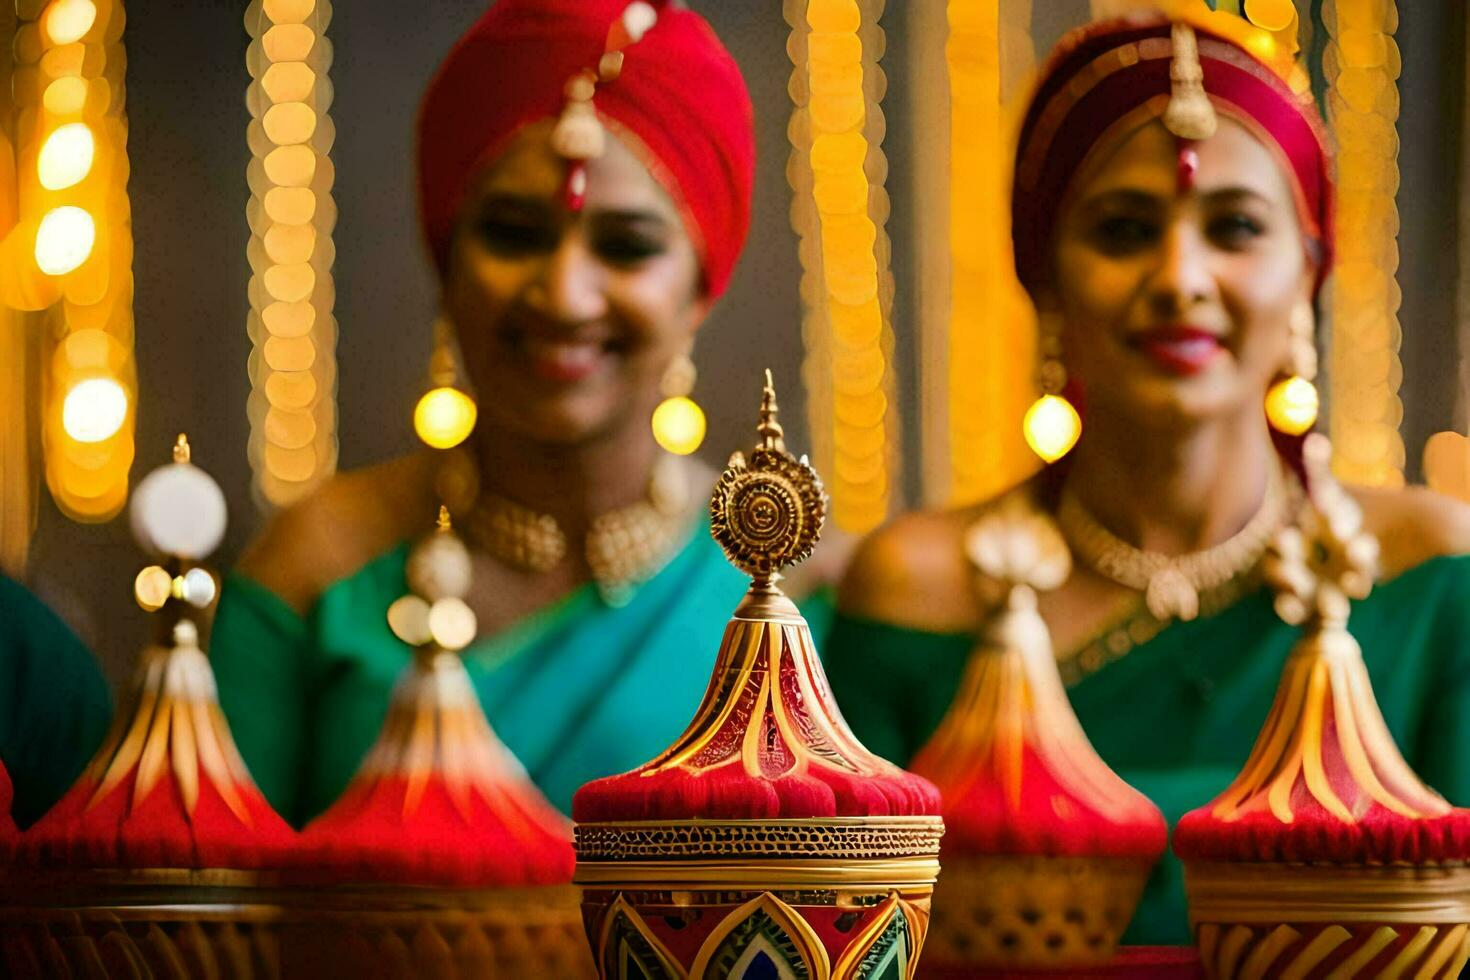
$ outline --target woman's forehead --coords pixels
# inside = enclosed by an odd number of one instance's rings
[[[568,164],[551,146],[552,121],[545,120],[526,126],[484,170],[478,182],[478,197],[511,196],[550,200],[559,199],[563,192]],[[603,154],[587,162],[587,185],[586,200],[588,208],[629,211],[652,211],[670,218],[677,218],[676,210],[668,195],[634,153],[614,133],[608,133]]]
[[[1203,194],[1226,190],[1244,190],[1284,207],[1291,207],[1289,185],[1274,154],[1242,124],[1222,114],[1215,134],[1207,139],[1188,143],[1197,160],[1188,191]],[[1155,120],[1130,133],[1103,159],[1090,168],[1075,199],[1083,200],[1116,191],[1139,191],[1159,197],[1172,197],[1181,193],[1180,170],[1181,141]]]

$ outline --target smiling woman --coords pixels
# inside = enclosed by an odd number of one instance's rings
[[[1180,21],[1149,15],[1088,26],[1063,40],[1043,73],[1021,134],[1012,207],[1017,269],[1040,313],[1050,387],[1080,405],[1084,426],[1074,449],[1033,481],[978,506],[906,516],[866,541],[850,568],[827,649],[832,687],[863,742],[902,764],[919,752],[954,703],[980,626],[996,612],[994,580],[976,574],[965,541],[976,523],[1013,505],[1035,507],[1055,521],[1073,555],[1071,577],[1039,600],[1075,712],[1102,760],[1174,820],[1222,791],[1246,760],[1296,632],[1276,617],[1259,568],[1274,533],[1298,520],[1303,488],[1302,432],[1272,432],[1265,408],[1268,390],[1285,377],[1304,381],[1311,374],[1313,306],[1331,262],[1332,190],[1325,134],[1313,106],[1296,95],[1276,67],[1258,61],[1225,14]],[[1426,491],[1354,492],[1366,525],[1382,542],[1382,582],[1350,619],[1390,730],[1415,770],[1453,802],[1470,803],[1465,754],[1470,747],[1470,558],[1470,512]],[[1183,943],[1189,937],[1179,863],[1167,857],[1154,874],[1125,943]]]
[[[283,815],[304,822],[337,798],[380,727],[394,680],[412,652],[388,630],[387,607],[404,592],[408,543],[429,529],[441,499],[471,547],[474,586],[466,597],[482,632],[463,654],[491,724],[552,802],[566,808],[577,785],[640,763],[673,738],[699,701],[715,651],[685,648],[694,624],[724,617],[744,587],[711,540],[699,506],[714,475],[659,449],[650,425],[665,375],[680,368],[703,319],[728,282],[748,226],[754,148],[751,109],[738,68],[702,19],[682,7],[611,0],[499,0],[457,44],[428,86],[419,117],[420,210],[427,242],[440,274],[445,341],[479,406],[472,434],[451,452],[420,455],[338,477],[300,505],[277,516],[226,583],[214,632],[212,658],[235,737],[260,786]]]

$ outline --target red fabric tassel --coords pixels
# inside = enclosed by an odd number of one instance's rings
[[[1470,811],[1456,809],[1445,815],[1416,820],[1403,817],[1374,803],[1355,823],[1346,823],[1303,794],[1293,800],[1294,816],[1292,824],[1282,824],[1269,812],[1254,812],[1227,823],[1212,816],[1207,807],[1192,811],[1182,818],[1175,831],[1174,850],[1183,860],[1288,863],[1317,862],[1348,865],[1396,863],[1418,865],[1465,861],[1470,855]]]
[[[471,888],[555,885],[571,881],[574,857],[569,835],[552,829],[565,827],[565,821],[548,803],[528,793],[516,793],[509,787],[491,803],[471,789],[465,795],[469,812],[462,812],[439,774],[430,777],[412,814],[405,816],[406,778],[398,773],[370,782],[354,783],[345,796],[303,832],[296,862],[299,872],[314,883],[370,882]]]
[[[209,779],[201,773],[198,801],[192,814],[187,813],[172,775],[166,773],[143,800],[133,801],[137,772],[136,767],[100,801],[88,807],[98,784],[87,774],[39,821],[20,837],[18,863],[35,867],[100,868],[210,868],[261,869],[282,867],[296,836],[251,784],[234,787],[251,819],[242,822]]]
[[[927,780],[871,755],[854,737],[836,709],[807,626],[732,620],[727,628],[714,673],[698,717],[705,723],[687,732],[664,756],[633,772],[594,781],[580,788],[573,799],[573,817],[579,823],[629,820],[748,819],[937,815],[940,805],[938,790]],[[688,757],[678,762],[667,761],[675,754]]]
[[[1101,856],[1155,860],[1167,846],[1167,826],[1161,814],[1139,795],[1138,806],[1125,812],[1111,812],[1093,805],[1068,790],[1056,778],[1047,762],[1028,745],[1023,750],[1021,794],[1014,807],[1006,794],[1000,774],[981,768],[957,795],[947,792],[945,814],[946,829],[942,854],[995,854],[1061,856]]]

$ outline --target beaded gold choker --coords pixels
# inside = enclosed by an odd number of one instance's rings
[[[1259,509],[1239,532],[1219,544],[1197,552],[1170,555],[1139,549],[1118,538],[1091,515],[1070,487],[1064,487],[1055,517],[1075,556],[1099,574],[1123,586],[1143,592],[1149,612],[1160,621],[1196,619],[1200,610],[1200,592],[1214,590],[1251,572],[1259,563],[1275,533],[1292,518],[1294,494],[1279,465],[1269,468],[1266,489]]]
[[[659,572],[682,544],[690,525],[690,475],[676,457],[664,455],[654,465],[644,500],[594,517],[583,543],[585,559],[603,601],[615,607],[627,603],[636,588]],[[461,501],[463,506],[449,508],[463,514],[459,523],[468,542],[505,564],[522,571],[546,574],[566,561],[570,548],[567,534],[554,517],[498,495],[473,490],[474,478],[463,471],[474,464],[467,457],[441,475],[441,493],[448,499]]]

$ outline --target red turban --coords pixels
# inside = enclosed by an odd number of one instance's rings
[[[593,105],[611,130],[628,142],[676,203],[701,260],[705,290],[712,297],[724,292],[748,231],[754,162],[753,116],[749,97],[736,64],[702,17],[680,7],[655,3],[659,19],[641,39],[627,48],[620,76],[597,87]],[[628,0],[498,0],[456,44],[427,88],[418,119],[418,176],[421,216],[427,240],[441,273],[446,269],[457,214],[476,174],[525,125],[561,113],[566,82],[577,72],[596,69],[611,26],[628,7]]]
[[[1032,293],[1050,277],[1053,226],[1071,181],[1094,153],[1163,114],[1170,96],[1171,21],[1158,13],[1089,25],[1063,39],[1044,70],[1023,125],[1017,154],[1012,203],[1013,236],[1017,272]],[[1223,13],[1207,19],[1183,18],[1196,29],[1204,89],[1218,113],[1240,121],[1276,154],[1291,184],[1304,232],[1318,243],[1317,287],[1330,267],[1333,195],[1325,130],[1309,95],[1298,96],[1281,76],[1227,34],[1240,34],[1230,25],[1244,23]]]

